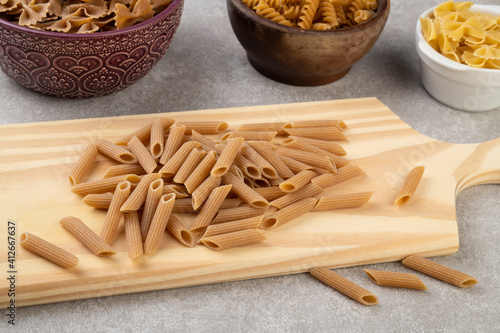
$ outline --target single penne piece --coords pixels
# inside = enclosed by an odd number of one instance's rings
[[[227,143],[220,154],[220,155],[211,171],[211,176],[221,176],[225,174],[229,169],[239,151],[240,151],[243,144],[244,138],[232,138],[227,140]]]
[[[311,179],[317,176],[317,175],[318,174],[313,171],[309,170],[303,170],[305,171],[301,171],[292,177],[288,179],[283,181],[279,186],[280,189],[284,192],[293,192],[303,187],[309,183],[310,183]]]
[[[182,184],[184,183],[207,154],[204,150],[194,148],[190,153],[185,160],[177,172],[173,180],[177,183]]]
[[[221,209],[218,213],[214,219],[211,224],[216,224],[223,223],[240,219],[244,219],[252,217],[259,216],[264,214],[267,208],[266,207],[262,208],[256,208],[249,206],[242,206],[240,207],[231,208],[225,209]]]
[[[344,130],[348,127],[347,126],[344,121],[340,120],[322,119],[318,119],[316,120],[296,121],[290,123],[290,128],[299,128],[320,127],[336,127],[340,130]]]
[[[271,187],[270,181],[265,178],[261,178],[263,179],[253,179],[252,181],[254,185],[253,187],[254,189],[256,188]]]
[[[172,212],[173,213],[198,213],[198,211],[193,208],[192,202],[192,198],[190,197],[188,198],[176,198]]]
[[[76,194],[82,196],[89,194],[97,194],[109,192],[113,192],[118,184],[123,181],[129,181],[131,184],[140,182],[140,178],[136,175],[126,175],[124,176],[120,176],[92,181],[91,182],[81,183],[76,185],[71,188],[71,191]]]
[[[92,143],[87,146],[85,150],[69,174],[69,178],[71,185],[79,184],[82,180],[90,171],[95,160],[97,156],[98,151],[96,146]]]
[[[146,239],[147,234],[156,209],[161,196],[163,195],[163,189],[164,183],[163,179],[158,179],[152,182],[151,182],[148,188],[146,198],[145,200],[143,213],[140,222],[140,231],[142,242]]]
[[[130,259],[134,259],[138,257],[143,254],[143,241],[141,237],[141,227],[137,210],[132,212],[124,213],[125,235],[126,239],[128,255]]]
[[[279,209],[282,209],[298,201],[303,200],[307,198],[312,198],[319,195],[323,192],[322,188],[314,184],[310,183],[296,191],[286,194],[286,195],[272,201],[271,201],[270,205]]]
[[[182,186],[181,185],[173,184],[168,184],[163,186],[163,194],[167,194],[172,193],[176,195],[176,199],[179,198],[185,198],[189,197],[189,194],[185,192]]]
[[[217,160],[215,151],[210,151],[195,169],[184,183],[188,192],[189,193],[193,193],[200,184],[202,184],[205,179],[209,176],[211,171]]]
[[[275,152],[267,145],[263,142],[259,141],[248,141],[247,144],[256,151],[274,167],[280,177],[286,179],[292,177],[294,174],[286,164],[280,159],[279,155]]]
[[[221,121],[180,121],[179,124],[186,126],[186,134],[190,135],[192,130],[193,130],[203,135],[207,135],[218,134],[228,129],[229,125],[225,122]]]
[[[406,266],[420,272],[448,283],[452,284],[459,287],[464,288],[470,287],[478,283],[477,279],[469,275],[432,261],[417,255],[413,255],[404,259],[402,263]]]
[[[335,164],[328,156],[317,154],[312,152],[289,148],[281,146],[277,146],[275,152],[280,155],[288,157],[312,166],[327,170],[336,174],[337,168]]]
[[[334,173],[326,173],[316,177],[311,180],[312,183],[317,185],[325,189],[336,184],[343,182],[356,177],[364,174],[363,170],[357,166],[351,163],[343,167],[338,169],[337,173],[333,174]]]
[[[348,160],[337,155],[331,153],[327,151],[308,143],[302,141],[298,139],[285,139],[282,144],[288,148],[300,150],[315,153],[319,155],[328,156],[334,162],[337,167],[342,167],[350,163]]]
[[[199,213],[196,217],[193,225],[191,229],[192,232],[198,231],[202,230],[209,225],[217,213],[224,199],[226,198],[230,191],[232,186],[230,185],[225,185],[216,188],[212,190],[208,198]]]
[[[175,200],[175,195],[171,194],[164,194],[160,199],[145,240],[144,243],[144,253],[149,254],[153,253],[157,250],[161,240],[161,237],[164,233],[172,211]]]
[[[134,136],[127,145],[136,157],[139,163],[147,173],[153,173],[157,166],[157,164],[153,157],[148,150],[144,145],[138,138]]]
[[[414,194],[420,182],[424,172],[425,168],[424,166],[417,166],[410,171],[405,181],[401,190],[394,203],[396,205],[401,205],[407,202]]]
[[[237,194],[242,200],[248,203],[252,206],[258,208],[265,207],[269,207],[269,202],[242,181],[236,176],[230,173],[226,173],[222,178],[222,182],[227,185],[231,184],[233,192]]]
[[[115,143],[118,145],[127,145],[131,138],[135,136],[139,138],[143,142],[150,138],[152,125],[153,125],[153,122],[136,131],[125,136],[120,139]],[[173,119],[164,117],[160,119],[163,126],[164,131],[174,124],[175,122]]]
[[[302,137],[290,136],[284,141],[289,140],[298,140],[315,146],[338,156],[345,156],[346,152],[343,147],[339,144],[335,142],[315,139],[306,138]]]
[[[286,131],[284,130],[285,126],[289,123],[283,122],[276,122],[272,123],[250,123],[241,125],[236,131],[242,132],[259,131],[276,131],[278,136],[279,135],[286,135]]]
[[[235,208],[239,206],[242,202],[242,200],[238,198],[226,198],[222,203],[220,207],[220,209],[224,209]]]
[[[287,194],[286,192],[283,192],[279,186],[273,186],[271,187],[266,187],[254,188],[255,191],[269,201],[272,201],[283,196]]]
[[[245,178],[245,176],[239,167],[235,165],[232,165],[229,170],[228,172],[238,177],[240,180],[245,181],[245,179],[251,179],[248,177]]]
[[[94,254],[98,256],[109,256],[117,253],[102,239],[78,218],[72,216],[68,216],[61,219],[59,223],[74,236]]]
[[[69,268],[73,267],[78,264],[79,260],[76,256],[65,250],[35,235],[28,232],[24,232],[20,237],[20,243],[22,247],[28,250],[37,254],[42,257],[59,265],[65,268]]]
[[[364,305],[374,305],[378,303],[378,299],[374,294],[351,281],[336,273],[324,267],[316,267],[309,269],[312,276],[334,289]]]
[[[280,155],[280,159],[288,166],[291,171],[297,174],[298,173],[305,170],[314,170],[314,167],[298,161],[294,159],[290,158],[286,156]]]
[[[216,151],[216,144],[214,141],[207,137],[201,134],[194,130],[192,130],[192,139],[200,143],[203,149],[207,151],[207,152],[212,151]]]
[[[83,203],[90,207],[97,209],[109,209],[113,196],[113,193],[104,193],[100,194],[90,194],[86,195],[83,199]]]
[[[254,229],[258,228],[263,218],[263,214],[259,216],[251,217],[250,218],[242,219],[237,220],[213,225],[213,224],[209,225],[206,230],[202,237],[203,238],[223,234],[244,230],[249,229]]]
[[[126,202],[129,197],[131,186],[130,182],[126,181],[118,184],[117,186],[108,210],[103,224],[101,230],[100,236],[106,243],[111,244],[115,235],[117,229],[123,214],[120,210],[124,202]]]
[[[231,138],[242,138],[246,140],[259,141],[270,141],[274,139],[276,137],[277,133],[276,131],[239,131],[235,132],[231,132],[227,133],[223,136],[222,136],[221,140],[224,141]]]
[[[318,127],[296,128],[286,128],[285,130],[289,135],[314,139],[332,141],[346,141],[347,139],[340,129],[334,126],[332,127]]]
[[[393,272],[369,269],[364,269],[364,271],[372,281],[378,285],[405,288],[421,290],[427,290],[427,287],[425,285],[416,275],[408,273]]]
[[[130,151],[107,140],[103,139],[98,139],[94,141],[94,143],[98,150],[103,154],[121,163],[130,164],[137,163],[137,159],[135,155],[133,155]]]
[[[150,153],[152,157],[156,159],[161,157],[163,152],[165,139],[164,136],[165,131],[162,122],[160,118],[153,123],[151,128],[150,143]]]
[[[242,147],[241,154],[260,169],[262,175],[267,178],[272,179],[278,179],[278,174],[276,170],[272,165],[272,164],[265,159],[256,151],[245,142]]]
[[[266,230],[273,229],[302,215],[312,210],[317,203],[317,199],[313,198],[307,198],[302,200],[298,201],[283,208],[270,215],[263,218],[260,228]]]
[[[373,192],[359,192],[357,193],[350,193],[346,194],[334,195],[323,196],[319,199],[317,204],[312,211],[318,211],[338,209],[351,208],[355,208],[360,207],[367,203],[373,194]]]
[[[109,178],[124,175],[130,174],[141,175],[146,174],[146,172],[142,166],[138,163],[134,164],[121,164],[112,166],[107,169],[103,177],[104,178]]]
[[[200,147],[200,143],[194,141],[190,141],[183,144],[175,153],[164,165],[158,172],[159,173],[166,176],[166,177],[175,175],[182,165],[185,160],[193,149],[196,149]]]
[[[209,176],[192,194],[192,203],[193,209],[197,210],[205,201],[209,196],[211,192],[221,184],[221,177]]]
[[[143,177],[137,186],[127,199],[123,204],[120,209],[121,212],[128,212],[135,211],[139,210],[142,205],[146,199],[148,189],[151,183],[156,180],[161,178],[161,175],[157,173],[148,174]]]
[[[170,217],[166,227],[167,231],[168,231],[182,244],[188,247],[194,247],[195,243],[195,238],[191,231],[185,227],[183,223],[174,215],[170,215]]]
[[[266,238],[263,233],[255,229],[247,229],[243,230],[204,238],[201,239],[201,243],[210,249],[217,251],[237,247],[249,245],[261,242],[265,240]]]
[[[159,162],[162,164],[166,164],[179,148],[181,146],[185,131],[185,126],[181,125],[174,125],[170,127],[169,134],[167,138],[164,146],[164,150],[160,158]]]

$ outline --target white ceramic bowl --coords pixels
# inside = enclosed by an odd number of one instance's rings
[[[431,47],[424,38],[422,32],[421,25],[419,20],[416,27],[416,46],[418,54],[420,58],[421,70],[421,80],[426,90],[437,100],[444,104],[457,109],[467,111],[485,111],[500,108],[500,70],[475,68],[455,62],[442,55]],[[483,13],[488,13],[496,15],[500,15],[500,6],[496,5],[473,5],[472,10]],[[433,12],[434,8],[430,8],[421,15],[421,17],[427,17]]]

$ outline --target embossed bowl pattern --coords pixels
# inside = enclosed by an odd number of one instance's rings
[[[181,18],[184,0],[174,0],[164,11],[149,20],[130,27],[114,31],[91,34],[67,34],[34,30],[0,19],[0,67],[4,73],[24,87],[43,94],[67,98],[83,98],[107,95],[122,90],[144,77],[163,56],[170,45]]]

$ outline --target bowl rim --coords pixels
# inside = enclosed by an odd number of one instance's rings
[[[125,34],[131,31],[137,30],[161,20],[165,17],[170,15],[184,0],[173,0],[162,12],[143,22],[121,29],[109,31],[82,34],[47,31],[32,29],[28,27],[19,25],[13,22],[0,18],[0,26],[4,26],[16,30],[36,35],[57,38],[77,38],[82,39],[114,36],[118,35]]]
[[[315,35],[343,35],[348,34],[354,31],[364,31],[369,29],[378,23],[384,16],[384,14],[390,12],[390,0],[378,0],[378,2],[382,2],[382,6],[378,8],[373,17],[363,23],[352,26],[339,29],[327,30],[317,30],[296,28],[283,25],[264,18],[258,15],[251,9],[244,4],[242,0],[227,0],[226,3],[231,3],[242,14],[251,20],[265,26],[270,29],[278,30],[286,32]]]
[[[417,48],[420,57],[422,57],[421,52],[430,60],[439,65],[447,68],[453,70],[465,72],[469,71],[472,72],[476,71],[486,73],[500,73],[500,69],[479,68],[456,62],[448,58],[430,46],[423,36],[420,19],[429,17],[436,7],[436,6],[426,9],[421,15],[420,15],[416,25],[416,35],[419,40],[416,40]],[[478,12],[483,13],[496,14],[495,10],[500,11],[500,5],[487,5],[475,4],[470,8]]]

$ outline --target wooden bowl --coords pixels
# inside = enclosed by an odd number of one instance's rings
[[[329,31],[304,30],[285,26],[260,17],[240,0],[226,0],[229,17],[234,33],[247,53],[248,60],[257,71],[273,80],[288,84],[300,86],[317,86],[333,82],[341,78],[348,73],[352,65],[368,52],[377,40],[385,25],[390,11],[390,0],[378,0],[378,8],[375,15],[368,21],[352,27]]]

